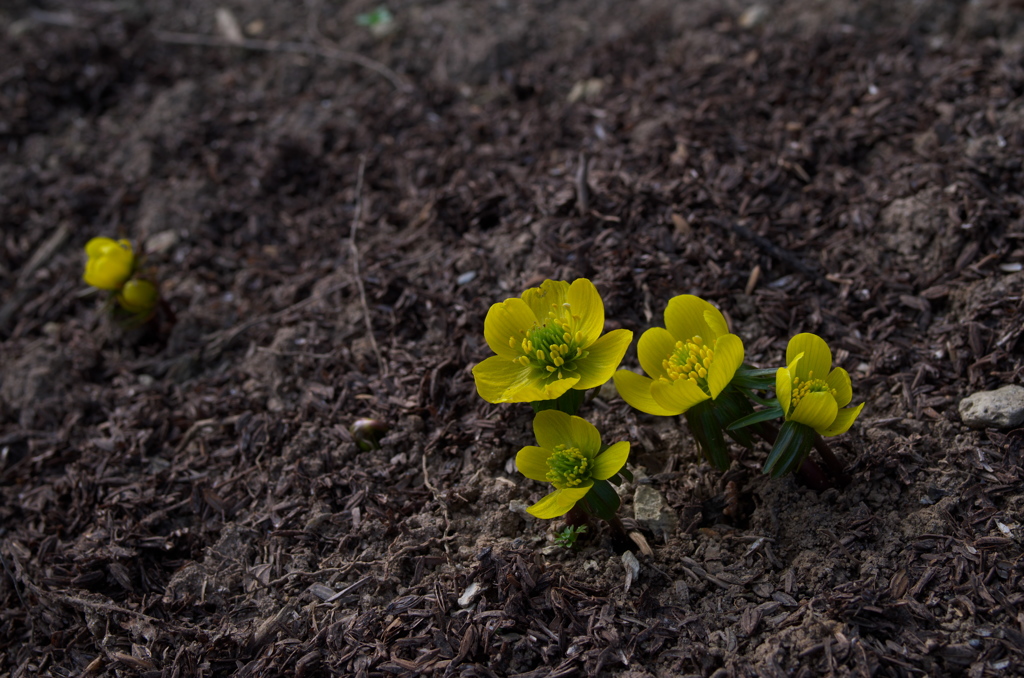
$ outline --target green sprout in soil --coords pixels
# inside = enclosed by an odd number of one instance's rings
[[[573,549],[579,536],[579,535],[587,533],[589,528],[585,525],[578,526],[568,525],[558,533],[555,539],[556,544],[561,547],[567,549]]]
[[[356,18],[356,23],[360,26],[368,28],[371,33],[376,37],[380,38],[390,33],[394,28],[395,23],[393,15],[386,6],[381,5],[369,12],[359,14]]]

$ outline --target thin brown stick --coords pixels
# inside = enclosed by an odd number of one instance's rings
[[[585,153],[581,151],[578,156],[578,164],[575,177],[575,181],[577,204],[577,208],[581,216],[585,216],[589,211],[589,194],[588,179],[589,159]]]
[[[361,156],[358,171],[355,193],[355,209],[352,222],[349,243],[352,259],[353,275],[359,293],[369,340],[377,359],[380,373],[382,377],[387,376],[387,367],[375,338],[372,323],[370,312],[363,283],[361,277],[359,261],[360,257],[356,242],[357,233],[362,216],[362,191],[365,169],[366,156]]]
[[[285,41],[246,39],[239,42],[207,35],[154,30],[153,34],[156,39],[166,43],[208,47],[235,47],[253,51],[299,53],[342,61],[350,62],[377,73],[386,79],[397,89],[404,92],[412,91],[413,87],[400,76],[383,64],[360,54],[323,45],[319,46],[307,43]]]

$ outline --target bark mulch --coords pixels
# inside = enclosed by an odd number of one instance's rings
[[[625,9],[602,2],[389,2],[395,30],[377,38],[356,20],[375,2],[50,2],[8,2],[0,20],[0,676],[604,676],[1024,675],[1023,430],[967,429],[956,409],[964,395],[1022,381],[1024,75],[1020,9],[1012,3],[923,2],[895,10],[876,3],[643,2]],[[556,526],[523,513],[545,489],[515,472],[514,453],[533,442],[530,407],[487,404],[476,395],[470,368],[489,354],[482,332],[488,306],[545,280],[590,277],[604,296],[607,329],[660,326],[668,298],[696,293],[723,309],[755,366],[780,365],[789,336],[809,330],[826,338],[866,407],[852,431],[834,441],[850,483],[821,491],[759,473],[767,449],[740,450],[724,475],[702,462],[682,422],[634,412],[606,386],[580,411],[610,440],[631,440],[634,482],[623,487],[623,521],[651,547],[628,556],[602,531],[585,535],[575,551],[554,546]],[[84,242],[95,235],[127,237],[142,245],[172,314],[140,330],[117,327],[81,280]],[[390,426],[379,450],[360,450],[348,426],[366,416]],[[661,522],[634,520],[637,496],[664,501]],[[634,344],[623,365],[638,367]]]

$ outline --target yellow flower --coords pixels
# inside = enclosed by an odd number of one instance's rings
[[[595,287],[588,279],[578,279],[571,284],[563,281],[545,280],[540,287],[527,289],[520,298],[511,298],[491,306],[485,320],[484,333],[487,344],[497,354],[474,366],[473,373],[478,393],[488,402],[532,402],[557,399],[571,389],[584,390],[602,385],[610,379],[629,345],[633,334],[627,330],[615,330],[601,336],[604,324],[604,305]]]
[[[545,410],[536,414],[533,425],[538,445],[523,447],[516,456],[516,465],[520,472],[530,479],[552,483],[556,489],[527,510],[530,514],[543,519],[554,518],[565,514],[590,491],[596,481],[605,481],[620,471],[628,458],[630,443],[622,440],[601,451],[601,437],[596,428],[584,419],[556,410]]]
[[[862,410],[864,403],[852,408],[846,408],[852,398],[851,379],[844,368],[831,369],[832,355],[827,343],[815,334],[803,333],[793,337],[789,342],[786,355],[787,367],[779,368],[776,374],[776,394],[786,420],[809,426],[823,436],[834,436],[846,432]]]
[[[102,237],[95,237],[88,242],[85,249],[88,258],[83,278],[86,283],[94,287],[107,290],[119,290],[133,273],[134,258],[130,241],[122,239],[116,241],[110,238]]]
[[[709,399],[716,399],[729,384],[744,358],[744,349],[740,337],[730,333],[723,314],[706,301],[693,295],[679,295],[670,300],[665,311],[665,328],[657,327],[647,330],[638,341],[639,362],[649,378],[627,370],[619,370],[614,376],[616,388],[623,399],[633,407],[646,413],[663,416],[678,415]]]
[[[158,301],[159,294],[155,286],[150,281],[133,279],[126,282],[116,297],[117,301],[122,308],[135,315],[147,315],[153,311]]]

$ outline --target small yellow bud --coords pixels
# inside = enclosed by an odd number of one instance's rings
[[[133,279],[125,283],[116,298],[119,305],[127,311],[136,315],[148,314],[156,307],[159,297],[158,289],[150,281]]]

